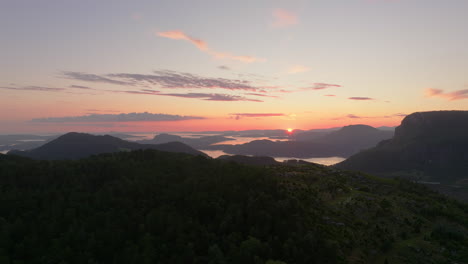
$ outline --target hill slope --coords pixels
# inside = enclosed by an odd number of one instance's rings
[[[190,146],[197,149],[202,149],[210,145],[217,143],[227,141],[234,140],[236,139],[218,135],[216,136],[204,136],[193,138],[182,137],[177,135],[173,135],[164,133],[156,135],[153,139],[149,140],[141,140],[136,142],[143,144],[160,144],[172,142],[180,142]]]
[[[430,181],[446,183],[457,183],[468,182],[468,131],[468,111],[439,111],[437,112],[424,112],[411,114],[404,119],[400,126],[396,128],[395,135],[392,139],[382,142],[374,148],[359,153],[336,165],[337,168],[353,170],[358,170],[385,176],[399,176],[408,177],[415,180]]]
[[[163,151],[187,153],[194,155],[206,155],[180,142],[173,142],[156,145],[147,144],[147,145],[126,141],[109,135],[99,136],[82,133],[71,132],[61,136],[54,140],[34,149],[26,151],[21,151],[13,150],[7,154],[16,155],[38,159],[52,160],[57,159],[77,159],[103,153],[108,153],[122,151],[127,151],[141,149],[154,149]]]
[[[394,131],[388,131],[382,130],[366,125],[350,125],[344,127],[337,131],[330,132],[330,133],[320,138],[316,139],[317,142],[319,142],[330,145],[335,145],[339,146],[342,150],[343,154],[340,156],[346,157],[359,152],[359,151],[373,147],[383,140],[389,139],[393,137]]]
[[[101,155],[75,161],[37,161],[14,156],[0,155],[1,216],[0,263],[244,263],[248,264],[281,263],[465,263],[468,258],[468,209],[466,205],[448,199],[410,182],[375,178],[358,173],[340,171],[317,165],[297,166],[276,165],[265,169],[177,153],[165,153],[150,149]]]

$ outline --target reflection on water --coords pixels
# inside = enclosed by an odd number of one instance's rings
[[[149,140],[154,138],[154,136],[164,133],[180,136],[186,138],[198,138],[206,136],[222,136],[222,133],[204,133],[182,132],[157,132],[153,133],[128,133],[129,135],[133,135],[136,137],[129,137],[124,139],[127,140],[133,141],[140,140]],[[288,138],[282,139],[274,139],[267,137],[248,137],[230,136],[226,136],[226,137],[235,139],[216,143],[212,145],[224,144],[228,145],[232,145],[248,143],[255,140],[260,140],[283,141],[288,141]]]
[[[220,135],[218,134],[210,134],[208,133],[204,134],[200,134],[189,132],[156,132],[152,133],[127,133],[128,135],[132,135],[136,137],[128,137],[124,139],[132,141],[141,140],[149,140],[153,139],[156,135],[163,134],[167,134],[180,136],[186,138],[197,138],[205,136],[211,136]]]
[[[2,150],[4,151],[0,151],[0,153],[5,154],[10,150]]]
[[[288,139],[273,139],[266,137],[242,137],[232,136],[228,136],[229,138],[233,138],[236,140],[226,141],[225,141],[213,144],[214,145],[234,145],[248,143],[255,140],[262,140],[281,141],[288,141]]]
[[[324,165],[333,165],[342,161],[346,159],[345,158],[339,157],[328,157],[308,158],[304,159],[300,158],[288,157],[274,157],[276,161],[282,162],[286,160],[296,159],[297,160],[299,159],[304,161],[316,163]],[[223,155],[231,155],[219,150],[200,150],[209,156],[213,158],[216,158]]]
[[[209,156],[213,158],[218,158],[219,156],[226,155],[230,155],[221,150],[201,150],[199,151],[203,152]]]
[[[304,161],[316,163],[324,165],[333,165],[345,160],[345,158],[339,157],[320,157],[316,158],[310,158],[302,159],[301,157],[300,160],[304,160]],[[287,157],[275,157],[276,160],[281,162],[285,160],[295,159],[299,159],[300,158]]]

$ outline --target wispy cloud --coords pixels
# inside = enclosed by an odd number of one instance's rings
[[[218,69],[225,70],[231,70],[231,68],[227,66],[223,65],[221,65],[217,67]]]
[[[101,75],[73,72],[64,72],[63,75],[67,78],[81,81],[94,82],[106,82],[110,84],[117,84],[129,86],[144,86],[153,85],[167,89],[180,89],[178,88],[193,89],[199,88],[212,89],[241,90],[254,92],[264,90],[266,87],[258,87],[252,84],[250,81],[233,79],[203,77],[188,73],[169,71],[154,71],[153,74],[114,73],[112,74]]]
[[[0,89],[12,90],[21,91],[33,91],[50,92],[59,92],[67,90],[64,88],[45,87],[35,86],[25,86],[23,87],[0,87]]]
[[[323,96],[330,97],[336,97],[336,95],[332,94],[328,94]]]
[[[84,111],[91,112],[90,114],[93,114],[101,112],[102,113],[117,113],[122,112],[118,110],[102,109],[87,109]]]
[[[309,87],[301,88],[301,90],[321,90],[330,88],[335,87],[343,87],[340,85],[335,84],[321,83],[314,83],[313,86]]]
[[[276,8],[278,9],[274,9],[272,14],[273,16],[273,21],[272,26],[276,28],[283,28],[295,25],[299,23],[299,20],[297,15],[290,11],[284,9]]]
[[[429,88],[425,90],[425,96],[428,97],[438,97],[446,99],[450,101],[460,100],[464,99],[468,99],[468,89],[454,91],[452,92],[444,92],[446,91],[439,89]]]
[[[369,119],[384,118],[388,118],[403,117],[407,116],[407,114],[399,113],[395,113],[397,114],[392,114],[381,116],[363,116],[352,114],[347,114],[343,116],[332,118],[332,120],[336,120],[351,119]]]
[[[347,99],[351,100],[366,101],[375,100],[374,98],[366,97],[350,97]]]
[[[75,85],[71,85],[68,87],[78,89],[90,90],[92,90],[94,89],[86,86]]]
[[[57,117],[40,118],[32,119],[31,122],[48,123],[79,123],[86,122],[90,123],[95,122],[134,122],[149,121],[153,122],[170,121],[192,120],[195,119],[205,119],[204,117],[196,116],[187,116],[164,114],[156,114],[145,112],[141,113],[133,113],[111,114],[94,114],[79,116]]]
[[[306,72],[311,70],[310,68],[302,65],[296,65],[291,67],[290,67],[287,72],[290,74],[293,74]]]
[[[213,93],[167,93],[163,94],[159,94],[159,95],[166,96],[178,97],[187,98],[192,98],[204,100],[209,101],[242,101],[259,102],[263,102],[262,100],[254,99],[247,98],[242,96],[223,94]]]
[[[84,81],[91,82],[102,83],[106,83],[120,85],[133,85],[130,83],[112,79],[99,75],[79,72],[65,71],[66,72],[62,72],[62,76],[69,79]]]
[[[176,30],[174,31],[157,32],[157,36],[178,40],[184,40],[189,42],[196,46],[200,50],[209,54],[213,57],[217,59],[228,59],[248,63],[258,62],[265,61],[265,59],[253,56],[241,55],[234,55],[228,52],[222,52],[214,50],[209,48],[207,43],[203,40],[192,37],[181,31]]]
[[[290,90],[282,89],[278,89],[280,90],[276,90],[275,92],[282,93],[292,93],[297,91],[294,90]]]
[[[107,90],[107,91],[115,93],[125,93],[129,94],[144,95],[160,95],[160,93],[159,91],[151,90],[141,89],[143,90],[126,90],[122,91],[118,90]]]
[[[246,95],[250,95],[255,96],[263,97],[278,98],[278,96],[269,95],[260,93],[246,93]]]
[[[158,36],[172,39],[181,40],[185,40],[190,42],[194,45],[199,49],[203,51],[207,51],[208,47],[205,41],[189,36],[183,32],[182,31],[174,30],[175,31],[158,32],[157,34]]]
[[[238,120],[242,118],[255,118],[272,117],[279,117],[286,116],[286,114],[280,113],[232,113],[228,115],[234,116],[233,117],[237,120]]]
[[[363,117],[352,114],[350,114],[346,115],[347,118],[354,119],[359,119],[363,118]]]
[[[230,53],[226,52],[213,51],[209,51],[209,52],[214,58],[219,59],[227,59],[234,60],[247,63],[260,62],[266,61],[265,59],[256,57],[254,56],[238,55],[234,55]]]

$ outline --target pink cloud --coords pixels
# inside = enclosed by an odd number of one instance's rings
[[[258,62],[265,61],[265,59],[259,58],[253,56],[239,55],[234,55],[230,53],[217,51],[210,49],[205,41],[190,36],[181,31],[175,30],[174,31],[158,32],[157,33],[158,36],[177,40],[183,40],[188,41],[194,45],[200,50],[209,54],[213,57],[217,59],[228,59],[248,63]]]
[[[276,92],[283,93],[292,93],[296,91],[291,90],[279,89],[281,90],[277,90]]]
[[[295,14],[287,10],[278,8],[278,9],[273,10],[273,14],[274,22],[273,20],[272,26],[276,28],[282,28],[287,27],[298,24],[299,23],[298,16]]]
[[[243,56],[235,55],[225,52],[221,52],[209,50],[207,52],[215,58],[218,59],[229,59],[243,62],[248,63],[258,62],[265,61],[265,59],[259,58],[252,56]]]
[[[466,99],[468,99],[468,89],[461,90],[450,92],[444,92],[444,91],[440,89],[428,88],[425,92],[425,96],[428,97],[437,97],[444,98],[450,101]]]
[[[190,42],[194,45],[199,49],[203,51],[207,51],[208,49],[206,42],[202,41],[202,40],[191,37],[187,35],[184,32],[176,30],[174,31],[158,32],[157,35],[162,37],[179,40],[185,40]]]

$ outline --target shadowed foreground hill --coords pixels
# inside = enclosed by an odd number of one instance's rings
[[[337,168],[363,171],[384,176],[393,176],[408,177],[414,180],[430,181],[455,184],[461,184],[465,181],[468,186],[468,111],[439,111],[437,112],[426,112],[414,113],[406,117],[402,122],[400,126],[396,128],[395,135],[391,140],[383,141],[374,148],[359,153],[336,165]]]
[[[205,154],[196,150],[191,147],[179,142],[171,142],[157,145],[149,144],[140,144],[123,140],[109,135],[99,136],[83,133],[72,132],[61,136],[52,141],[32,150],[24,151],[13,150],[8,153],[10,155],[15,155],[27,157],[35,159],[53,160],[58,159],[76,159],[88,157],[92,155],[122,151],[128,151],[142,149],[153,149],[170,152],[177,152],[205,156]]]
[[[208,159],[204,157],[150,150],[138,150],[96,156],[80,160],[37,161],[17,156],[0,155],[0,263],[200,263],[244,263],[248,264],[305,263],[465,263],[468,258],[468,210],[467,206],[434,193],[422,186],[404,181],[375,178],[358,173],[342,172],[319,165],[292,166],[274,165],[268,168],[251,167],[231,162]]]
[[[233,155],[223,155],[219,157],[218,156],[217,160],[231,161],[236,162],[242,164],[258,166],[265,166],[274,165],[281,164],[275,160],[275,159],[271,157],[261,156],[257,156],[249,157],[251,156]]]

